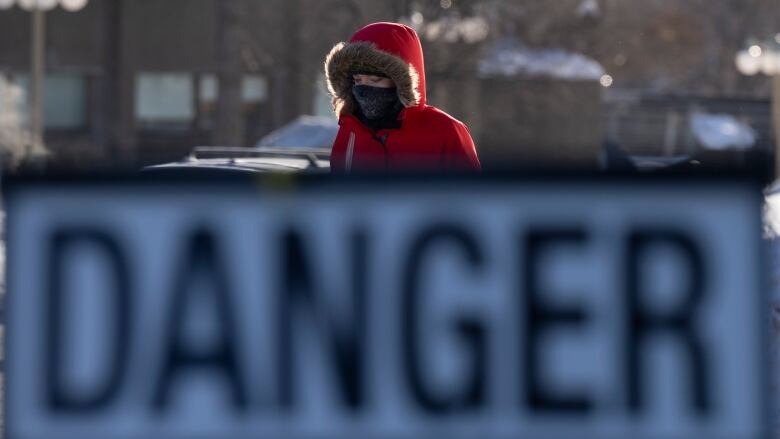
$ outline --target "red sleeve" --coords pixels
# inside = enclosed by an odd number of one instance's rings
[[[473,140],[466,125],[461,123],[453,123],[454,128],[451,132],[446,141],[445,150],[445,169],[452,171],[481,172],[481,166]]]
[[[342,124],[338,132],[331,150],[330,161],[330,169],[331,173],[344,173],[345,171],[346,143],[347,131]]]

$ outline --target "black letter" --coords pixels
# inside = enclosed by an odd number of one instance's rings
[[[541,346],[540,341],[544,332],[549,328],[565,326],[574,327],[581,326],[586,319],[584,312],[578,308],[552,308],[544,304],[542,298],[545,294],[538,280],[538,263],[541,254],[548,246],[566,244],[582,245],[588,238],[582,229],[574,229],[561,229],[533,230],[529,232],[525,242],[524,263],[524,270],[518,273],[522,278],[522,285],[525,292],[523,305],[526,313],[525,323],[526,341],[524,347],[526,400],[531,410],[542,412],[575,413],[586,413],[592,409],[594,403],[584,395],[574,396],[565,399],[545,392],[541,382],[539,366],[537,359]]]
[[[706,365],[703,345],[693,328],[697,307],[703,300],[705,275],[702,256],[695,244],[684,234],[670,230],[643,230],[634,232],[630,235],[626,263],[626,291],[628,326],[628,335],[625,340],[627,389],[629,408],[635,413],[641,411],[643,401],[641,380],[644,375],[643,364],[640,360],[641,346],[647,337],[656,332],[666,332],[670,334],[676,334],[681,343],[688,348],[690,364],[689,381],[692,385],[693,405],[698,412],[705,413],[710,406]],[[645,312],[641,306],[641,298],[644,293],[640,270],[641,254],[645,248],[661,244],[673,245],[687,259],[690,276],[689,289],[684,292],[685,298],[680,309],[664,317]]]
[[[365,301],[367,282],[367,238],[364,232],[355,231],[350,238],[351,254],[350,268],[352,275],[352,305],[351,314],[352,324],[348,330],[343,329],[347,322],[342,319],[333,319],[324,314],[322,304],[317,301],[315,292],[318,288],[305,255],[303,243],[299,234],[290,229],[282,234],[281,248],[282,274],[279,298],[278,324],[279,374],[279,396],[281,405],[287,410],[294,404],[295,384],[292,379],[293,363],[293,335],[295,315],[295,308],[302,306],[304,301],[309,305],[315,319],[326,331],[332,344],[331,351],[334,355],[335,369],[347,403],[353,411],[362,407],[364,396],[362,386],[364,377],[363,362],[365,348],[367,312]]]
[[[56,411],[83,412],[96,409],[108,403],[119,391],[123,374],[127,366],[127,350],[130,334],[130,295],[131,287],[126,262],[118,244],[108,233],[93,229],[56,230],[51,236],[48,263],[48,293],[47,310],[44,321],[47,326],[46,339],[42,345],[47,347],[48,359],[46,363],[46,384],[49,408]],[[110,372],[102,386],[95,389],[92,395],[68,395],[62,382],[60,366],[64,363],[62,348],[64,332],[62,328],[63,320],[67,317],[62,315],[64,291],[62,291],[67,257],[67,249],[77,244],[88,244],[102,250],[113,269],[115,284],[115,298],[112,310],[115,337]]]
[[[167,355],[158,382],[153,403],[156,410],[167,409],[171,385],[179,373],[188,368],[212,369],[225,375],[231,385],[233,406],[240,411],[246,409],[248,404],[245,387],[242,381],[237,358],[236,335],[232,317],[231,292],[226,271],[216,251],[215,239],[209,231],[202,229],[192,234],[191,247],[186,249],[184,254],[187,259],[179,271],[174,288],[168,323]],[[216,306],[215,312],[220,324],[220,334],[219,343],[209,352],[195,352],[181,340],[181,329],[184,325],[188,301],[195,292],[190,287],[199,272],[206,274],[213,283],[208,290],[214,295]]]
[[[443,225],[436,225],[423,231],[414,242],[408,257],[404,276],[402,338],[404,346],[404,364],[406,373],[413,396],[423,409],[434,414],[443,414],[465,408],[476,408],[484,403],[485,376],[487,367],[486,339],[485,328],[475,319],[462,318],[454,323],[455,329],[473,353],[472,368],[472,376],[466,381],[460,392],[454,392],[450,395],[436,395],[424,386],[422,367],[419,357],[418,323],[421,319],[419,301],[421,300],[419,286],[422,270],[422,261],[427,253],[436,243],[451,242],[461,247],[469,264],[478,268],[485,263],[475,240],[468,232],[457,226]]]

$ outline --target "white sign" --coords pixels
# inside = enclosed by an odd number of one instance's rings
[[[759,190],[754,185],[731,181],[679,184],[645,181],[568,180],[559,182],[411,182],[391,184],[349,181],[282,189],[214,183],[20,182],[6,189],[8,220],[7,437],[14,439],[237,438],[551,438],[743,439],[763,437],[768,430]]]

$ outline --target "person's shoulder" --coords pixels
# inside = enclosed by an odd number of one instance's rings
[[[436,107],[427,105],[422,110],[423,116],[433,123],[456,127],[454,126],[466,127],[466,125],[461,121],[457,119],[448,113]]]

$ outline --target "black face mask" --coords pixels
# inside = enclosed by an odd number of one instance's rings
[[[383,118],[394,111],[399,101],[396,88],[384,88],[361,85],[353,85],[352,92],[360,107],[364,116],[369,120],[378,120]]]

